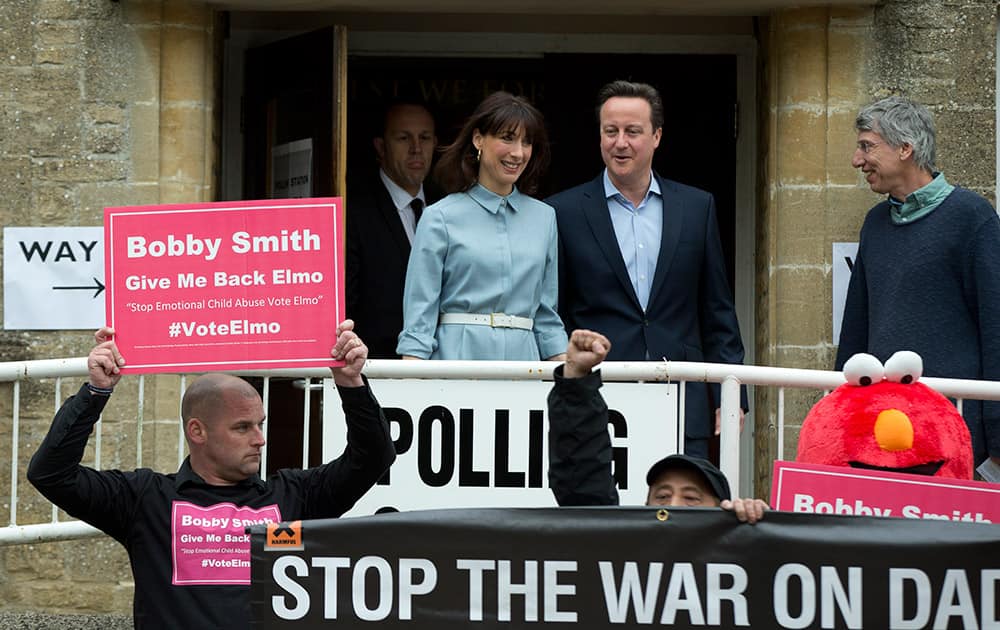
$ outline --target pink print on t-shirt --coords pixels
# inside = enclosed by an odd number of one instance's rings
[[[277,504],[260,508],[239,507],[232,503],[223,503],[205,507],[182,501],[174,501],[172,511],[171,536],[174,585],[250,585],[250,538],[243,528],[251,525],[282,521]]]

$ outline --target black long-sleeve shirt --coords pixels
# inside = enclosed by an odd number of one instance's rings
[[[559,365],[554,372],[554,385],[548,396],[549,426],[549,484],[559,506],[619,505],[619,497],[611,469],[612,446],[608,428],[608,408],[599,391],[602,384],[600,371],[592,372],[580,378],[569,379],[563,376],[564,365]]]
[[[850,357],[859,352],[870,353],[883,362],[898,350],[912,350],[922,357],[925,376],[991,380],[1000,380],[1000,221],[991,203],[976,193],[958,186],[934,211],[917,220],[897,225],[892,220],[888,200],[870,209],[860,233],[860,242],[848,289],[835,367],[839,371]],[[962,409],[972,440],[974,459],[977,465],[991,455],[1000,456],[1000,402],[965,400]]]
[[[347,420],[347,447],[342,455],[328,463],[311,469],[281,469],[264,481],[256,474],[234,486],[211,486],[195,473],[186,459],[176,474],[161,474],[145,468],[131,471],[111,470],[99,471],[80,465],[87,440],[108,399],[83,386],[78,394],[68,399],[56,414],[49,432],[29,464],[28,479],[43,495],[70,514],[98,528],[126,546],[135,580],[134,619],[136,628],[246,628],[249,624],[250,546],[244,527],[252,523],[338,517],[346,511],[379,479],[395,458],[388,425],[378,404],[367,387],[338,388]]]

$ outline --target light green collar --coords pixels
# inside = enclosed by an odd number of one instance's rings
[[[929,214],[939,206],[956,187],[947,182],[943,174],[939,172],[934,174],[932,181],[912,193],[902,202],[890,196],[889,198],[891,219],[894,224],[899,225],[909,224]]]

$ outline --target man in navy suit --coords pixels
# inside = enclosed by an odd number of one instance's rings
[[[744,354],[720,241],[713,195],[661,177],[652,170],[653,155],[660,142],[664,117],[661,96],[651,85],[616,80],[601,89],[598,96],[601,153],[606,169],[595,180],[552,196],[546,201],[556,208],[560,245],[560,314],[568,331],[587,329],[601,332],[612,341],[608,360],[666,360],[739,364]],[[686,385],[685,453],[705,458],[709,456],[709,439],[717,430],[719,387],[696,383]]]
[[[367,341],[370,358],[396,358],[397,337],[402,327],[402,299],[411,241],[423,207],[430,201],[425,192],[423,183],[430,170],[437,141],[433,117],[423,105],[411,102],[394,102],[386,108],[380,134],[373,140],[380,167],[377,177],[356,188],[351,186],[346,197],[347,219],[346,246],[346,314],[356,322],[356,330]]]

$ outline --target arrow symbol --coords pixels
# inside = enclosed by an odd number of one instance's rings
[[[95,290],[93,297],[94,299],[104,291],[105,287],[102,282],[95,277],[93,279],[95,284],[86,286],[57,286],[51,287],[55,290]]]
[[[273,536],[276,538],[283,534],[287,534],[288,537],[294,538],[295,533],[289,524],[285,523],[286,524],[281,524],[274,529]]]

